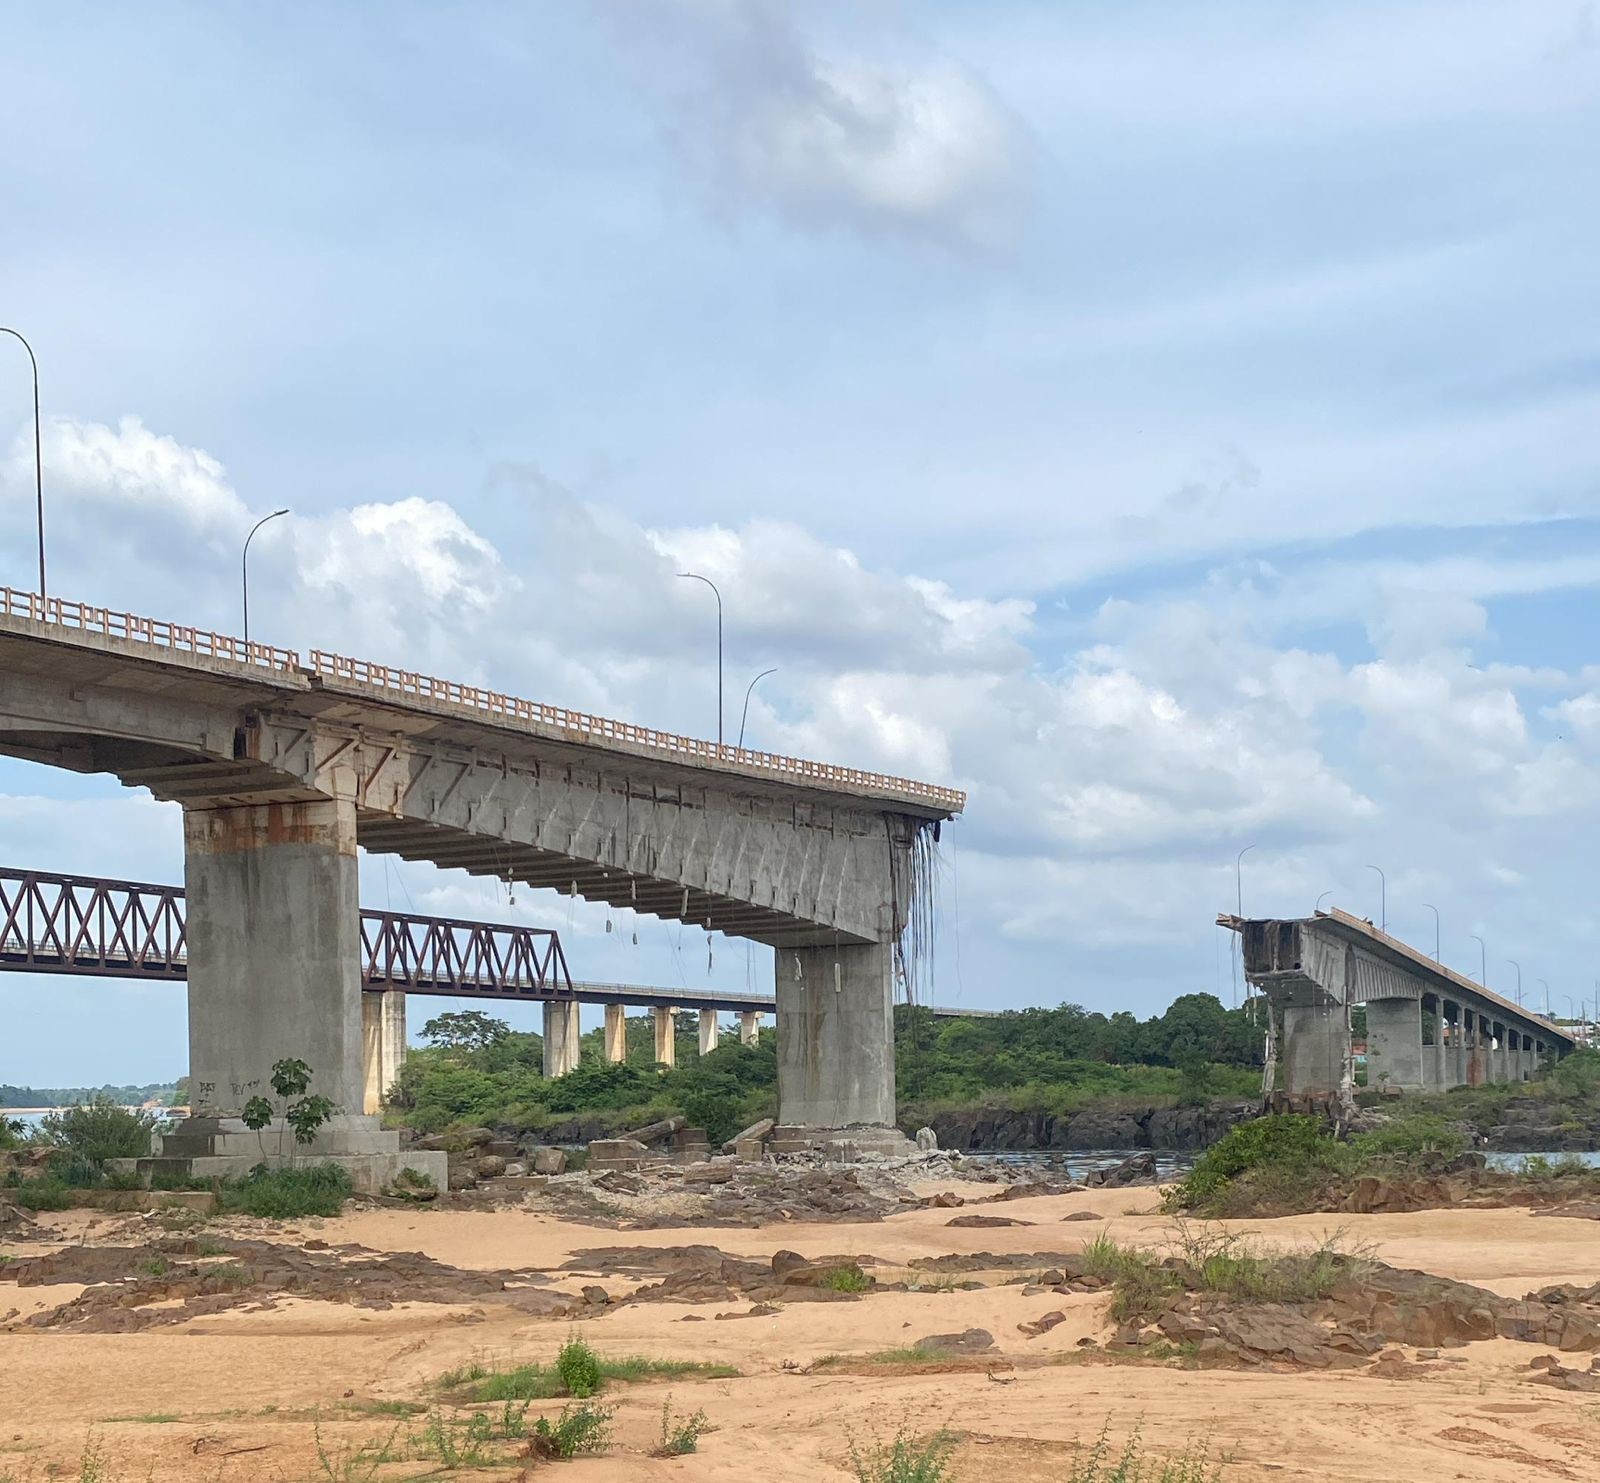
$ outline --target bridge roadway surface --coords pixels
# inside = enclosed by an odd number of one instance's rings
[[[902,934],[927,900],[940,828],[965,808],[961,791],[894,776],[705,742],[321,650],[296,651],[74,602],[0,588],[0,754],[86,773],[106,773],[184,809],[189,1049],[194,1115],[180,1145],[197,1157],[211,1143],[232,1157],[234,1123],[276,1059],[295,1055],[317,1068],[316,1089],[344,1108],[364,1105],[359,847],[554,890],[774,946],[783,971],[775,974],[779,1116],[786,1125],[894,1142],[893,1008]],[[352,1156],[378,1149],[376,1128],[350,1127]]]
[[[775,996],[732,990],[593,982],[571,979],[559,935],[552,929],[362,908],[362,987],[369,992],[397,990],[413,994],[541,1003],[571,999],[583,1004],[773,1013]],[[0,867],[0,973],[36,973],[114,978],[135,981],[186,981],[185,892],[176,886]],[[933,1005],[934,1017],[989,1017],[999,1011]]]

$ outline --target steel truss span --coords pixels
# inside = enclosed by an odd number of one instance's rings
[[[186,980],[185,895],[182,887],[0,868],[0,970],[172,981]],[[365,987],[434,994],[547,1000],[577,997],[557,932],[552,930],[362,909],[361,914],[362,980]]]

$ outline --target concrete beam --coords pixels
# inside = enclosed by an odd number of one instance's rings
[[[698,1017],[698,1049],[701,1056],[708,1055],[718,1047],[718,1012],[714,1009],[700,1009]]]
[[[740,1043],[745,1046],[752,1046],[759,1043],[759,1025],[760,1015],[758,1011],[747,1010],[740,1013]]]

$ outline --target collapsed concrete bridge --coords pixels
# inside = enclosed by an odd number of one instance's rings
[[[964,793],[911,780],[704,742],[316,650],[305,664],[294,651],[53,598],[0,589],[0,753],[86,773],[107,773],[184,808],[192,1117],[166,1145],[173,1154],[218,1160],[259,1157],[237,1116],[280,1056],[302,1057],[317,1070],[315,1089],[346,1110],[363,1105],[357,846],[552,890],[773,945],[781,1120],[822,1134],[849,1127],[895,1137],[892,1008],[901,937],[918,908],[939,826],[964,809]],[[397,1150],[362,1114],[346,1113],[313,1152],[381,1160]]]
[[[1560,1057],[1578,1045],[1572,1034],[1428,957],[1362,919],[1337,909],[1300,920],[1247,919],[1219,914],[1218,924],[1240,933],[1245,978],[1269,1000],[1280,1052],[1281,1090],[1290,1101],[1336,1099],[1354,1083],[1350,1010],[1363,1003],[1367,1015],[1367,1086],[1403,1092],[1440,1091],[1456,1086],[1531,1079],[1547,1059]]]

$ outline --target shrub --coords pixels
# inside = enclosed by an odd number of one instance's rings
[[[259,1165],[245,1178],[223,1184],[220,1202],[224,1211],[247,1214],[269,1219],[290,1219],[313,1215],[336,1216],[353,1191],[349,1174],[338,1165],[324,1164],[270,1169]]]
[[[543,1416],[537,1419],[529,1443],[531,1455],[556,1460],[568,1460],[581,1454],[603,1452],[609,1444],[609,1432],[613,1409],[582,1402],[564,1407],[554,1422]]]
[[[871,1289],[874,1280],[864,1272],[859,1265],[853,1263],[835,1268],[825,1279],[825,1286],[832,1291],[844,1293],[863,1293]]]
[[[875,1442],[864,1452],[852,1440],[850,1458],[858,1483],[946,1483],[950,1478],[950,1461],[957,1439],[944,1429],[923,1438],[902,1427],[889,1442]]]
[[[670,1393],[663,1404],[660,1442],[654,1454],[659,1457],[681,1456],[696,1452],[699,1438],[711,1428],[703,1409],[695,1411],[692,1415],[675,1419],[672,1413]]]
[[[68,1186],[56,1179],[46,1178],[23,1181],[15,1186],[13,1198],[18,1205],[33,1211],[52,1211],[66,1209],[72,1204],[72,1194]]]
[[[590,1398],[599,1391],[602,1381],[601,1365],[598,1357],[584,1341],[574,1336],[569,1338],[557,1355],[555,1366],[557,1374],[566,1393],[578,1399]]]
[[[1352,1137],[1349,1145],[1351,1152],[1358,1160],[1367,1158],[1409,1161],[1430,1154],[1456,1158],[1467,1149],[1468,1138],[1460,1125],[1434,1113],[1413,1113],[1390,1119],[1375,1130]]]
[[[1335,1167],[1342,1151],[1318,1118],[1296,1115],[1277,1115],[1258,1118],[1234,1127],[1200,1156],[1191,1172],[1165,1196],[1169,1208],[1212,1214],[1223,1213],[1229,1186],[1246,1174],[1277,1202],[1301,1204]]]
[[[161,1121],[160,1113],[126,1109],[104,1094],[97,1093],[86,1103],[46,1115],[41,1121],[41,1132],[46,1140],[99,1170],[107,1159],[147,1157],[151,1150],[151,1136]]]

